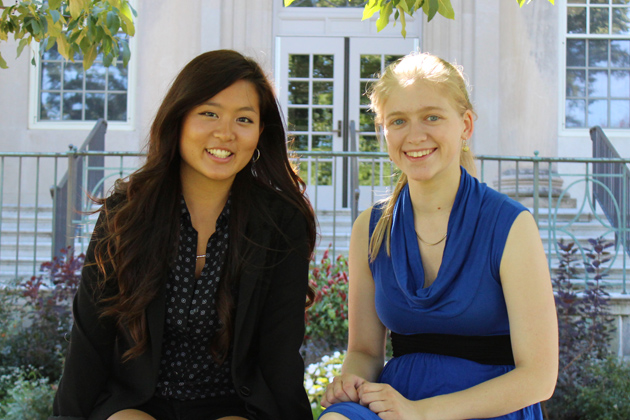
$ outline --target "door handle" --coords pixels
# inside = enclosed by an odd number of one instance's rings
[[[332,132],[337,134],[337,137],[342,137],[342,121],[338,119],[337,128],[336,130],[332,130]]]

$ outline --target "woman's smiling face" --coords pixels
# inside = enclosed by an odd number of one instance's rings
[[[259,99],[255,86],[249,81],[239,80],[202,104],[195,107],[184,117],[180,136],[179,149],[181,157],[181,180],[183,184],[190,182],[213,184],[218,183],[231,185],[237,173],[245,167],[252,157],[262,132]]]
[[[435,86],[423,81],[417,81],[407,86],[398,86],[391,91],[382,107],[382,122],[390,158],[407,176],[410,181],[436,181],[445,176],[459,176],[460,156],[463,139],[468,139],[473,132],[473,113],[468,109],[463,114],[455,107],[454,103],[444,91]]]

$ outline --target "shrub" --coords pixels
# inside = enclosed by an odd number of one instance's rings
[[[557,420],[568,420],[584,418],[583,407],[575,403],[577,396],[587,384],[592,383],[594,371],[589,368],[608,358],[610,354],[609,344],[613,330],[613,320],[608,309],[609,296],[601,280],[605,276],[603,265],[611,259],[606,249],[614,244],[599,238],[588,240],[592,247],[585,253],[587,260],[583,262],[586,271],[593,274],[593,279],[588,281],[583,291],[578,290],[572,281],[575,277],[579,249],[575,243],[558,241],[560,261],[553,280],[555,292],[559,329],[559,374],[556,389],[553,396],[545,405],[548,417]]]
[[[0,400],[0,415],[3,420],[46,420],[52,411],[55,388],[49,383],[49,379],[40,377],[32,370],[28,373],[22,372],[12,374],[17,376],[13,385],[8,391],[3,400]]]
[[[60,376],[63,356],[67,347],[66,336],[69,332],[72,324],[71,299],[76,291],[80,280],[80,273],[84,260],[84,254],[75,257],[72,248],[63,251],[60,258],[55,257],[53,261],[42,264],[41,268],[42,274],[17,285],[16,289],[23,304],[13,307],[14,318],[2,337],[2,366],[33,367],[43,376],[55,382]]]
[[[322,354],[330,353],[335,350],[345,349],[347,343],[348,321],[347,317],[348,271],[347,259],[341,254],[333,261],[330,257],[330,247],[324,253],[319,263],[312,261],[309,273],[309,280],[316,293],[313,305],[305,313],[306,332],[305,337],[305,352],[308,360],[319,359]]]
[[[323,397],[326,387],[332,380],[335,376],[339,375],[342,364],[345,357],[345,353],[336,352],[331,355],[327,355],[321,358],[321,360],[308,366],[305,372],[304,386],[307,392],[313,413],[314,418],[317,418],[323,410],[321,403],[321,398]]]
[[[584,418],[591,420],[625,420],[630,419],[630,364],[622,362],[612,355],[603,360],[594,362],[586,368],[585,375],[587,379],[578,389],[574,404],[578,407]]]

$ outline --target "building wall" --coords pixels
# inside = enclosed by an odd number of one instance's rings
[[[421,39],[421,48],[463,65],[472,87],[472,96],[479,116],[473,141],[473,150],[478,154],[521,155],[532,156],[536,149],[543,156],[591,156],[591,146],[587,130],[564,132],[560,129],[559,97],[562,91],[559,85],[560,18],[563,9],[546,1],[535,1],[520,9],[514,1],[488,0],[452,0],[457,19],[451,21],[438,16],[429,24],[418,19],[409,23],[409,36]],[[134,116],[132,128],[117,130],[110,127],[106,140],[108,150],[137,150],[144,146],[152,119],[171,81],[184,64],[201,52],[219,48],[233,48],[257,59],[269,73],[273,73],[275,36],[315,28],[316,24],[302,25],[299,20],[277,17],[294,11],[281,8],[281,0],[188,0],[184,2],[136,0],[137,30],[132,49],[135,59],[136,84],[131,105]],[[10,69],[0,71],[0,151],[66,151],[69,144],[80,145],[88,134],[88,129],[47,129],[29,128],[28,117],[31,66],[28,49],[19,59],[14,59],[16,43],[10,42],[0,44]],[[371,36],[399,36],[399,26],[390,26],[377,35],[373,21],[360,22],[360,12],[336,19],[324,16],[331,11],[320,10],[307,11],[324,30],[337,35],[367,33]],[[630,156],[630,144],[624,134],[610,137],[623,156]]]

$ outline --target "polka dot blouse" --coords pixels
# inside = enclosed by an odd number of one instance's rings
[[[210,238],[207,245],[205,265],[199,279],[195,279],[197,240],[197,231],[193,228],[188,210],[182,196],[181,206],[182,210],[177,259],[169,273],[166,285],[166,313],[161,361],[156,391],[156,395],[167,399],[188,400],[212,398],[219,398],[236,395],[231,376],[231,355],[228,356],[222,365],[217,365],[211,355],[210,348],[212,340],[220,326],[216,306],[216,295],[226,258],[228,243],[228,223],[230,211],[230,199],[226,204],[216,223],[216,231]]]

